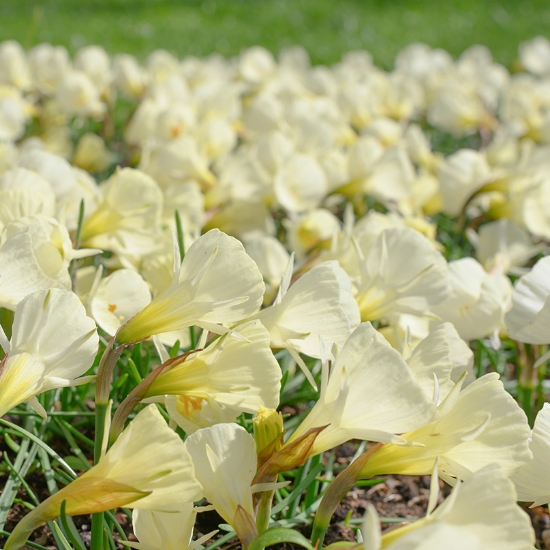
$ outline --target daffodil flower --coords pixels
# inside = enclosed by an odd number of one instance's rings
[[[393,530],[381,535],[378,517],[374,507],[369,503],[362,530],[364,550],[437,550],[441,549],[454,550],[531,550],[536,541],[529,517],[516,503],[517,496],[512,483],[495,463],[485,467],[454,488],[449,497],[434,511],[439,487],[433,483],[427,516],[401,528]],[[435,471],[433,478],[438,479]]]
[[[146,510],[172,511],[177,512],[185,504],[202,498],[202,487],[195,477],[193,462],[181,438],[168,427],[155,405],[150,405],[140,412],[96,465],[35,508],[19,522],[6,544],[5,550],[17,550],[23,545],[32,531],[45,522],[59,515],[64,501],[67,515],[76,515],[96,513],[124,506]]]
[[[46,413],[35,396],[50,389],[82,384],[90,381],[93,377],[78,378],[90,368],[97,353],[98,345],[98,337],[95,323],[87,316],[84,308],[77,296],[71,292],[58,289],[35,291],[20,302],[15,312],[11,341],[9,343],[0,326],[0,343],[6,354],[0,365],[0,417],[18,404],[27,401],[44,417]]]
[[[153,335],[181,329],[195,325],[218,334],[223,334],[232,330],[217,323],[235,323],[243,320],[253,314],[260,307],[265,287],[261,274],[253,260],[247,255],[242,244],[235,239],[226,235],[215,228],[202,236],[189,248],[181,265],[175,271],[173,280],[169,286],[153,299],[151,303],[125,324],[116,336],[120,342],[128,343],[144,339]]]

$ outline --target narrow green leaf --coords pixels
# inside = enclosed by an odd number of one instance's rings
[[[49,548],[36,543],[30,542],[32,541],[28,541],[24,544],[29,547],[34,549],[41,550],[50,550]],[[9,537],[10,533],[1,529],[0,530],[0,535],[5,537]]]
[[[309,473],[294,489],[287,498],[286,498],[272,509],[272,516],[276,514],[281,512],[284,508],[290,504],[296,499],[301,496],[302,493],[309,485],[315,478],[323,468],[323,464],[319,464],[312,469]]]
[[[47,522],[57,542],[59,550],[73,550],[70,545],[56,521]]]
[[[66,534],[76,549],[77,550],[86,550],[86,547],[79,534],[72,519],[67,516],[65,510],[66,505],[66,501],[63,501],[61,508],[60,518],[62,526]]]
[[[300,533],[294,530],[280,527],[276,527],[265,531],[254,538],[248,546],[246,550],[261,550],[265,547],[283,543],[290,543],[299,545],[309,550],[313,550],[313,547],[310,542]]]
[[[356,542],[344,541],[340,541],[333,543],[323,548],[325,549],[322,550],[335,550],[351,548],[355,547],[359,547],[359,546]]]
[[[14,429],[22,434],[44,449],[48,454],[57,460],[60,464],[73,479],[77,477],[76,473],[70,467],[56,452],[39,438],[33,434],[21,427],[4,419],[0,419],[0,423],[1,423]]]

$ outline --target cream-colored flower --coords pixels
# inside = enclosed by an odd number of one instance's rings
[[[130,255],[141,256],[155,249],[160,229],[160,225],[163,202],[162,192],[154,180],[139,170],[125,168],[119,170],[100,186],[103,198],[103,202],[91,216],[86,219],[83,225],[81,237],[83,242],[108,250],[120,251]]]
[[[546,402],[537,415],[529,444],[530,449],[533,454],[533,460],[528,462],[519,469],[520,470],[511,477],[518,493],[518,500],[525,502],[533,502],[532,507],[544,505],[550,502],[550,477],[547,465],[550,454],[550,404]]]
[[[245,248],[247,252],[256,263],[266,282],[266,292],[264,296],[264,305],[268,305],[272,303],[274,299],[281,281],[287,269],[290,257],[283,244],[276,238],[269,235],[255,235],[244,240]]]
[[[118,339],[122,342],[133,342],[158,334],[196,325],[216,333],[222,334],[230,330],[216,323],[236,323],[254,314],[261,304],[265,287],[261,274],[253,260],[247,255],[241,243],[217,230],[211,230],[194,242],[187,252],[170,285],[153,299],[153,301],[134,317],[128,321],[118,334]]]
[[[476,254],[480,262],[489,273],[508,273],[517,274],[521,273],[520,269],[527,263],[529,259],[540,251],[542,247],[534,245],[532,239],[526,231],[508,219],[502,219],[482,225],[478,234],[471,232],[469,236],[476,249]]]
[[[36,527],[60,514],[61,506],[65,501],[65,512],[70,515],[95,513],[124,506],[146,510],[179,511],[184,504],[200,499],[203,495],[201,486],[196,478],[192,459],[180,437],[168,427],[155,405],[151,405],[139,413],[95,466],[40,504],[17,525],[6,545],[5,549],[18,550]]]
[[[491,170],[483,153],[470,149],[462,149],[446,158],[444,163],[439,166],[438,173],[440,181],[440,190],[442,201],[442,211],[448,215],[455,216],[459,214],[471,196],[491,179]]]
[[[328,210],[324,209],[315,209],[288,222],[287,227],[289,245],[291,250],[294,251],[298,258],[302,258],[317,247],[328,247],[334,235],[340,231],[340,223],[337,217]]]
[[[38,147],[32,147],[22,153],[18,162],[18,166],[36,172],[50,183],[56,197],[56,199],[71,191],[76,184],[75,175],[70,164],[63,158]]]
[[[45,417],[45,412],[36,399],[36,395],[50,389],[75,385],[89,381],[89,377],[77,379],[91,367],[98,349],[98,337],[94,321],[86,316],[85,310],[75,293],[57,289],[37,291],[29,295],[19,303],[15,312],[11,341],[8,342],[0,327],[0,342],[6,354],[1,364],[0,373],[0,417],[20,403],[30,400],[32,405]]]
[[[276,175],[273,183],[275,195],[280,206],[289,212],[296,213],[312,210],[317,207],[328,192],[328,187],[325,174],[315,159],[309,155],[295,154],[289,158]]]
[[[498,463],[506,475],[510,476],[532,458],[528,446],[529,428],[525,414],[499,381],[497,373],[490,373],[476,380],[461,391],[461,380],[438,407],[436,419],[421,427],[402,435],[405,440],[422,444],[422,446],[409,446],[385,445],[371,457],[362,472],[361,477],[369,478],[374,475],[396,473],[407,475],[426,475],[431,472],[435,459],[439,456],[439,477],[452,484],[467,478],[473,473],[494,462]]]
[[[329,375],[326,368],[323,374],[320,398],[287,442],[293,442],[312,428],[327,426],[317,437],[311,452],[311,456],[332,448],[354,438],[374,441],[404,443],[404,439],[394,434],[400,434],[432,420],[435,414],[435,406],[416,382],[411,371],[403,359],[369,323],[362,323],[350,336],[338,355]]]
[[[433,312],[445,321],[452,322],[462,338],[468,340],[486,337],[491,335],[500,328],[508,296],[511,292],[511,285],[506,277],[502,274],[492,275],[486,273],[482,266],[474,258],[462,258],[448,263],[449,278],[452,290],[450,297],[433,307]]]
[[[28,89],[31,82],[31,76],[24,49],[19,43],[14,40],[6,40],[0,43],[0,84],[6,84],[14,86],[22,90]]]
[[[73,158],[73,164],[89,172],[98,172],[106,169],[114,160],[114,156],[107,147],[104,140],[98,135],[90,132],[82,135],[78,143]]]
[[[400,314],[407,313],[421,316],[431,313],[435,305],[443,301],[449,295],[449,284],[447,278],[447,263],[439,251],[435,250],[429,240],[412,229],[385,229],[374,238],[367,234],[364,239],[358,240],[356,248],[359,258],[360,277],[357,282],[356,299],[359,305],[362,320],[390,319]]]
[[[27,122],[29,118],[30,106],[23,96],[21,91],[14,87],[0,85],[0,139],[4,141],[14,141],[19,139],[24,135]]]
[[[537,262],[530,272],[519,278],[514,287],[512,295],[512,307],[505,317],[506,326],[510,337],[521,342],[536,344],[545,344],[550,343],[550,257],[544,257]]]
[[[205,498],[212,503],[216,510],[227,523],[234,527],[242,541],[254,536],[255,527],[251,484],[255,475],[257,467],[256,445],[253,437],[243,428],[235,424],[220,424],[199,430],[187,438],[185,444],[194,462],[196,475],[203,488]]]
[[[6,224],[23,217],[28,217],[40,214],[51,217],[55,217],[55,195],[48,181],[37,173],[20,167],[16,167],[3,173],[0,179],[0,234]]]
[[[14,310],[17,304],[26,296],[32,292],[49,288],[70,289],[71,282],[68,270],[71,260],[97,254],[98,250],[88,249],[74,250],[67,229],[53,218],[38,215],[30,218],[21,218],[10,223],[5,227],[0,246],[0,306]]]
[[[523,67],[530,72],[536,75],[546,75],[550,74],[550,42],[545,36],[538,36],[529,41],[519,45],[519,58]]]
[[[463,386],[471,383],[475,378],[473,370],[474,363],[473,353],[465,341],[461,339],[452,323],[442,323],[430,332],[428,336],[414,346],[410,343],[406,343],[402,353],[408,365],[412,370],[417,381],[428,396],[434,398],[436,406],[445,399],[465,372],[467,373]]]
[[[192,537],[197,513],[201,511],[190,503],[185,503],[178,512],[165,512],[153,510],[135,509],[132,514],[132,522],[134,533],[139,542],[123,542],[126,546],[140,550],[193,550],[213,536],[217,530],[207,534],[192,542]]]
[[[529,516],[516,503],[516,494],[512,483],[505,476],[498,466],[493,464],[485,467],[460,484],[456,485],[450,495],[438,508],[432,511],[438,496],[432,492],[427,516],[409,525],[387,532],[381,536],[378,517],[373,506],[369,505],[363,526],[364,550],[441,550],[532,550],[535,539]]]
[[[112,62],[113,83],[116,88],[131,98],[137,98],[144,93],[147,82],[147,76],[145,71],[138,63],[135,57],[127,54],[118,54],[113,57]]]
[[[120,327],[129,319],[135,315],[151,302],[151,293],[145,280],[135,271],[128,269],[121,269],[98,281],[97,288],[93,289],[88,299],[88,305],[91,315],[97,323],[109,336],[113,336]]]
[[[50,95],[56,91],[60,83],[68,72],[70,68],[70,61],[69,54],[66,48],[62,46],[54,46],[47,43],[43,43],[36,46],[29,51],[28,57],[34,85],[44,94]]]
[[[55,99],[61,111],[68,116],[77,116],[83,118],[98,118],[106,112],[106,105],[100,100],[100,92],[96,84],[91,80],[89,75],[83,71],[73,70],[66,73],[65,77],[61,81],[56,91]]]
[[[259,312],[256,317],[269,330],[272,348],[287,348],[313,385],[313,379],[298,353],[302,353],[311,357],[319,358],[323,357],[323,348],[330,350],[334,343],[340,348],[360,322],[359,310],[352,294],[351,282],[343,269],[334,261],[324,262],[312,268],[289,287],[292,271],[293,261],[291,258],[285,275],[282,280],[275,303]]]
[[[260,407],[277,408],[279,401],[281,370],[269,347],[269,334],[259,321],[251,321],[235,328],[246,341],[224,335],[203,350],[189,356],[182,362],[175,361],[153,381],[147,392],[146,397],[164,397],[169,414],[186,432],[191,433],[198,429],[222,422],[233,422],[241,412],[256,413]]]

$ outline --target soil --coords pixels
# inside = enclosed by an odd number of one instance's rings
[[[355,487],[350,490],[335,513],[325,537],[325,545],[340,541],[356,541],[357,522],[350,521],[364,516],[368,502],[372,503],[383,520],[382,529],[387,530],[425,516],[429,498],[430,476],[409,476],[389,475],[381,477],[381,483],[368,487]],[[550,550],[550,516],[546,507],[537,507],[530,510],[526,504],[524,508],[530,517],[536,534],[538,548]],[[218,528],[218,524],[226,522],[214,511],[198,514],[196,529],[196,537]],[[31,472],[25,480],[41,501],[49,496],[43,475],[39,472]],[[57,548],[48,526],[42,526],[34,532],[30,540],[53,550]],[[357,447],[352,443],[343,445],[337,449],[335,463],[344,468],[351,460]],[[27,512],[26,508],[18,502],[10,511],[5,529],[9,533]],[[87,547],[90,539],[91,516],[78,516],[73,519]],[[119,512],[115,515],[130,540],[136,540],[133,534],[130,520],[124,513]],[[440,503],[450,493],[450,487],[440,480]],[[288,543],[271,547],[275,550],[290,550],[302,548]],[[223,546],[221,550],[228,550],[241,547],[239,541],[235,539]],[[311,526],[297,527],[307,538],[311,533]],[[30,500],[22,487],[17,498],[26,501]],[[0,487],[7,477],[7,473],[3,472],[0,476]],[[4,546],[6,538],[0,536],[0,548]],[[117,550],[128,548],[117,541]],[[225,532],[219,532],[212,540],[222,537]],[[403,522],[391,521],[391,518],[402,518]]]

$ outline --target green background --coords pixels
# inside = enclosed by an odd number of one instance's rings
[[[260,43],[275,53],[283,47],[296,44],[305,46],[315,63],[334,63],[346,51],[359,48],[371,51],[377,64],[390,69],[397,52],[410,42],[421,41],[447,50],[456,56],[469,46],[478,43],[488,45],[498,61],[510,65],[516,56],[519,43],[540,34],[547,35],[550,29],[550,0],[367,0],[342,0],[338,2],[326,0],[93,0],[46,0],[41,2],[26,0],[0,0],[0,39],[15,38],[27,48],[44,41],[65,46],[72,51],[88,44],[102,44],[110,53],[127,52],[143,58],[154,48],[166,48],[181,57],[189,54],[203,56],[216,51],[226,56],[236,55],[245,47]]]

